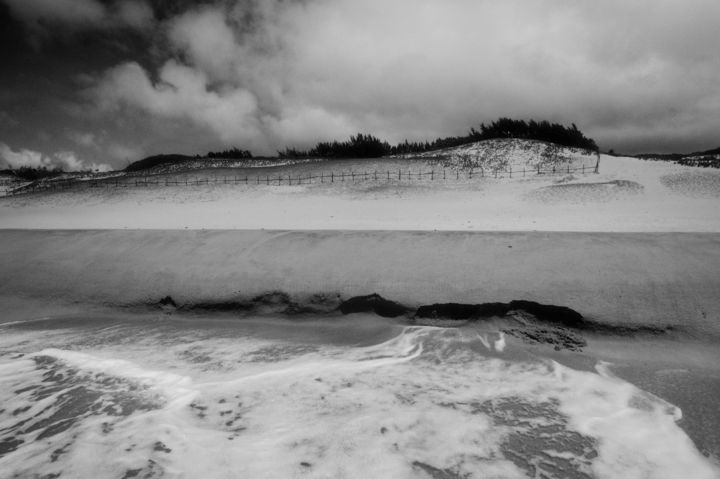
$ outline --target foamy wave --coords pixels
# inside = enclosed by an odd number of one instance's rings
[[[234,366],[206,373],[175,361],[178,347],[197,347],[197,337],[175,336],[174,343],[152,350],[128,345],[133,360],[108,357],[112,349],[77,351],[50,349],[23,356],[3,357],[0,363],[0,470],[20,476],[61,474],[65,477],[436,477],[545,477],[604,478],[629,477],[678,478],[716,478],[719,472],[700,454],[676,423],[681,414],[677,408],[615,377],[605,363],[597,366],[598,373],[577,371],[548,360],[519,360],[517,346],[498,333],[479,333],[475,330],[407,327],[394,337],[374,345],[360,347],[328,345],[278,361],[274,359],[257,364],[257,355],[250,360],[254,338],[246,337]],[[221,355],[229,354],[227,338],[203,338],[203,347],[209,350],[217,343]],[[176,364],[178,370],[150,369],[146,364]],[[257,340],[257,348],[268,348],[268,339]]]

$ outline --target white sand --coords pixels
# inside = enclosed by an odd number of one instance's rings
[[[358,229],[500,231],[594,231],[639,232],[667,231],[720,232],[720,171],[682,166],[668,163],[602,156],[599,174],[578,175],[574,177],[550,176],[521,177],[440,182],[418,181],[398,183],[370,182],[293,186],[237,185],[111,189],[88,189],[66,193],[44,193],[0,199],[0,227],[24,229],[114,229],[130,228],[183,229]]]

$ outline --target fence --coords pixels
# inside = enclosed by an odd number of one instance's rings
[[[109,178],[79,181],[70,179],[55,181],[35,182],[8,191],[7,195],[12,195],[40,191],[62,191],[79,187],[84,184],[91,188],[120,188],[162,186],[247,185],[263,185],[267,186],[325,184],[367,181],[379,182],[428,181],[462,181],[483,178],[520,178],[545,174],[598,173],[598,166],[574,166],[566,165],[542,169],[541,167],[516,169],[511,168],[486,170],[482,168],[464,170],[432,169],[428,171],[392,170],[324,172],[295,175],[264,175],[260,174],[237,176],[187,177],[172,176],[120,176]]]

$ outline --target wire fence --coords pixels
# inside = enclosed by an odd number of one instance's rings
[[[215,185],[245,185],[286,186],[321,184],[372,182],[408,182],[433,181],[455,182],[486,178],[522,178],[542,175],[598,173],[598,165],[591,166],[585,165],[578,166],[565,165],[542,168],[536,167],[490,169],[478,168],[463,170],[451,169],[409,170],[399,169],[395,170],[351,171],[325,171],[303,174],[254,174],[194,177],[183,174],[175,174],[120,176],[87,180],[67,179],[34,182],[6,190],[7,196],[41,191],[64,191],[83,187],[98,188],[181,187]]]

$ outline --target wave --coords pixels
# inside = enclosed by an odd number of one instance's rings
[[[18,477],[276,477],[502,477],[612,478],[616,477],[717,478],[717,471],[698,453],[676,422],[682,417],[678,408],[612,375],[605,364],[599,363],[594,371],[577,371],[550,360],[521,356],[506,344],[504,334],[461,328],[408,326],[381,343],[358,347],[330,345],[259,363],[251,351],[269,347],[267,342],[251,338],[239,345],[248,354],[235,357],[228,369],[207,371],[198,364],[163,359],[199,342],[215,359],[229,355],[224,337],[181,335],[168,338],[162,348],[130,340],[122,342],[123,350],[98,345],[81,352],[60,348],[0,357],[0,469]],[[41,339],[45,330],[20,335],[21,340]]]

